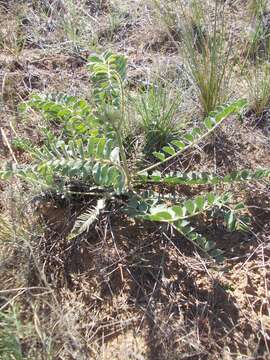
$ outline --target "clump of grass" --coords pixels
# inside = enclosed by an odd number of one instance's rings
[[[267,57],[267,53],[270,45],[270,33],[269,29],[265,26],[263,19],[257,17],[254,21],[253,29],[250,33],[250,37],[249,41],[250,45],[248,46],[247,57],[253,61],[254,63],[264,59]]]
[[[91,44],[95,43],[95,37],[93,23],[93,18],[87,11],[87,5],[85,0],[68,0],[64,2],[64,15],[61,22],[62,27],[67,38],[75,50],[77,50],[81,47],[87,46]]]
[[[206,12],[199,1],[194,0],[188,13],[182,6],[182,11],[185,25],[183,35],[183,39],[179,48],[184,58],[189,74],[193,81],[197,92],[201,107],[204,113],[208,114],[218,106],[223,103],[229,98],[230,92],[230,82],[232,71],[232,66],[229,61],[230,50],[231,46],[225,31],[224,12],[224,5],[220,5],[216,0],[212,20],[207,17]]]
[[[269,21],[267,15],[267,1],[263,0],[253,0],[249,3],[250,25],[249,44],[247,53],[249,58],[255,62],[261,59],[266,59],[267,55],[270,44],[270,30]]]
[[[100,40],[104,41],[113,42],[118,39],[122,36],[126,36],[125,32],[134,20],[131,15],[130,9],[123,4],[112,3],[108,10],[106,18],[106,23],[104,27],[100,29],[98,36]]]
[[[169,33],[175,42],[184,60],[188,73],[194,84],[200,102],[200,106],[205,114],[207,114],[214,110],[217,106],[223,103],[229,98],[230,92],[230,80],[232,72],[232,66],[229,60],[231,45],[231,39],[226,32],[225,25],[225,5],[216,0],[213,9],[204,4],[198,0],[192,0],[188,5],[178,0],[170,7],[164,0],[153,0],[162,20],[165,24]],[[173,33],[177,28],[178,37],[176,38]]]
[[[4,25],[0,28],[0,48],[8,52],[13,55],[17,58],[20,54],[24,48],[26,43],[26,36],[24,32],[21,20],[17,13],[12,14],[12,17],[8,14],[4,19],[4,16],[0,14],[2,18],[1,21]]]
[[[263,0],[254,0],[250,2],[251,27],[255,30],[251,33],[251,39],[247,51],[247,55],[241,73],[243,75],[245,84],[247,88],[247,93],[249,98],[250,108],[258,118],[270,107],[270,30],[267,26],[265,19],[267,8],[267,2]],[[252,65],[250,62],[252,59]]]
[[[152,0],[153,5],[156,10],[156,14],[155,14],[157,18],[159,26],[160,28],[160,23],[165,25],[170,35],[174,40],[178,41],[181,39],[182,35],[182,25],[179,11],[175,10],[179,8],[178,3],[178,1],[174,1],[170,0],[169,1],[161,0]]]
[[[140,121],[140,126],[143,132],[145,139],[145,151],[148,152],[159,150],[173,139],[179,131],[176,122],[176,117],[180,101],[180,96],[173,94],[172,90],[167,87],[165,87],[159,82],[148,87],[148,89],[140,94],[139,98],[136,102],[136,109],[138,113]]]
[[[252,18],[255,18],[259,17],[266,12],[267,8],[267,0],[250,0],[248,6],[249,13]]]
[[[250,107],[257,117],[261,116],[264,111],[270,106],[270,61],[267,61],[261,64],[255,64],[255,66],[249,68],[245,75],[245,81],[247,86],[247,90],[249,98]]]

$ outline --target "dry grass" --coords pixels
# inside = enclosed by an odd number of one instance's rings
[[[129,359],[170,360],[187,359],[262,360],[270,358],[269,285],[270,248],[269,243],[269,184],[264,183],[249,187],[237,186],[233,190],[248,202],[254,222],[253,232],[249,236],[238,233],[233,235],[217,227],[210,226],[203,230],[224,249],[227,259],[222,266],[212,267],[190,244],[167,228],[132,222],[115,210],[103,217],[88,237],[68,242],[66,235],[83,203],[79,201],[69,204],[53,199],[32,201],[32,195],[23,184],[14,181],[9,185],[0,183],[0,342],[0,360],[14,359],[8,352],[8,340],[13,339],[10,352],[19,349],[15,359],[40,360]],[[27,134],[35,143],[39,142],[36,126],[38,119],[33,116],[33,123],[26,122],[17,110],[17,104],[28,97],[32,90],[51,92],[66,92],[88,96],[89,77],[86,67],[86,59],[90,52],[110,48],[128,55],[130,64],[129,75],[133,88],[157,77],[170,79],[173,86],[183,87],[182,113],[188,120],[197,119],[198,113],[194,88],[185,74],[177,48],[168,36],[166,27],[158,23],[154,10],[147,1],[72,0],[66,1],[37,0],[32,2],[16,1],[0,1],[0,64],[1,88],[0,107],[2,114],[0,125],[10,143],[17,134]],[[180,166],[188,165],[190,169],[213,170],[220,174],[243,164],[250,168],[270,167],[267,118],[257,126],[248,113],[242,123],[233,120],[223,127],[215,142],[195,151]],[[243,1],[233,1],[227,8],[233,19],[242,19],[232,24],[238,56],[241,52],[241,37],[249,17],[248,8],[243,16]],[[12,157],[4,139],[0,135],[0,162]],[[26,160],[23,153],[15,151],[14,156]],[[233,81],[234,93],[238,92],[238,83]]]

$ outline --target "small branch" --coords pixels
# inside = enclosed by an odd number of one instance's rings
[[[8,148],[11,155],[16,164],[18,164],[18,162],[13,151],[11,146],[5,133],[2,127],[1,129],[1,134],[3,139],[5,143]]]

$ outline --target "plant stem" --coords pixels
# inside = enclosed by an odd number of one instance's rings
[[[120,95],[121,105],[120,103],[121,109],[120,107],[121,115],[120,120],[117,125],[117,126],[114,125],[115,130],[117,139],[117,142],[119,146],[120,156],[123,162],[123,167],[125,174],[127,183],[127,187],[130,191],[131,187],[131,180],[129,172],[127,160],[125,151],[122,138],[121,127],[124,122],[125,114],[124,90],[122,80],[116,70],[113,75],[117,78],[118,83],[120,87]]]

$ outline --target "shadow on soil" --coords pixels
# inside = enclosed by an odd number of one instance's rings
[[[221,353],[224,346],[228,346],[231,352],[237,352],[242,347],[241,338],[234,336],[239,322],[239,313],[236,300],[219,281],[208,275],[202,262],[194,256],[195,249],[184,239],[174,234],[169,234],[168,229],[145,223],[133,223],[118,213],[111,218],[105,217],[89,232],[87,237],[67,241],[66,236],[73,225],[75,214],[80,211],[78,206],[43,209],[43,219],[47,224],[46,234],[39,244],[40,261],[44,264],[44,271],[48,280],[55,287],[60,289],[64,287],[79,293],[85,303],[93,305],[93,293],[96,297],[95,306],[104,309],[104,304],[112,307],[112,313],[107,315],[114,317],[124,314],[127,307],[138,319],[131,327],[144,336],[148,348],[145,358],[151,360],[180,359],[207,359],[212,354]],[[113,331],[109,326],[106,332],[102,328],[102,338],[108,341],[119,334],[118,330]],[[32,277],[31,286],[36,285],[37,278]],[[97,336],[101,334],[97,328]],[[80,284],[84,283],[84,290]]]

